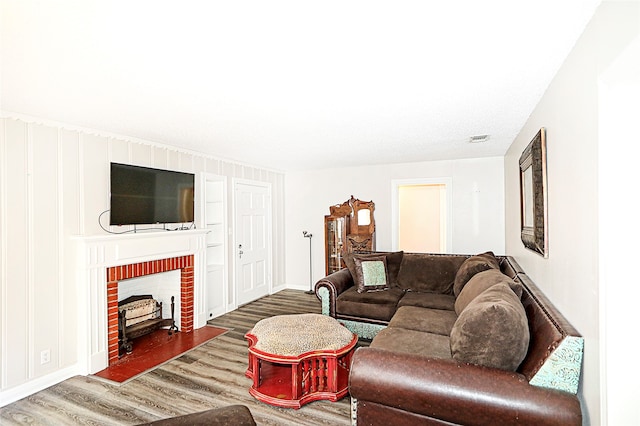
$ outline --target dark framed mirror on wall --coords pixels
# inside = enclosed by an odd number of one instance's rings
[[[538,253],[544,257],[548,258],[548,228],[547,205],[547,175],[546,152],[546,130],[542,127],[523,152],[519,160],[520,174],[521,228],[521,238],[525,247]]]

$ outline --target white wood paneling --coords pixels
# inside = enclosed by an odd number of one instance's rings
[[[99,339],[90,342],[80,331],[86,324],[86,313],[81,306],[85,303],[78,290],[86,291],[88,300],[104,298],[104,288],[83,288],[88,281],[101,278],[87,273],[79,283],[76,278],[76,248],[71,237],[106,235],[98,223],[98,215],[109,208],[109,166],[111,161],[144,165],[196,173],[202,171],[232,177],[244,173],[245,166],[195,153],[179,151],[170,147],[114,135],[101,135],[97,132],[54,123],[40,124],[35,119],[13,118],[0,118],[1,143],[0,152],[0,256],[2,268],[0,272],[1,293],[0,308],[0,406],[87,370],[87,360],[80,357],[92,345],[98,345],[102,331],[91,329]],[[196,296],[196,310],[201,322],[206,314],[206,297],[203,289]],[[283,212],[283,188],[274,185],[273,200],[274,211]],[[199,249],[196,259],[197,274],[204,277],[207,273],[204,247]],[[251,175],[265,180],[284,179],[281,174],[256,169]],[[276,238],[273,247],[277,259],[284,259],[284,238]],[[273,282],[284,282],[284,267],[273,271]],[[40,364],[41,351],[50,349],[50,362]],[[103,224],[108,225],[108,218],[105,214]],[[93,347],[97,352],[105,348]],[[229,239],[228,230],[222,230]]]
[[[154,167],[153,156],[153,147],[148,145],[138,144],[133,143],[130,147],[131,156],[129,160],[132,164],[150,167]]]
[[[85,235],[94,235],[102,232],[98,222],[98,218],[101,213],[108,209],[108,185],[109,173],[108,138],[90,134],[81,134],[82,168],[80,181],[82,186],[81,189],[83,196],[83,206],[81,220],[82,224],[81,233]]]
[[[154,154],[153,161],[154,167],[159,168],[165,169],[169,167],[168,162],[168,156],[167,149],[163,147],[154,147],[153,154]]]
[[[206,172],[214,174],[221,174],[220,163],[220,161],[216,159],[207,159],[206,162]]]
[[[193,158],[193,166],[191,170],[189,171],[196,173],[196,174],[202,172],[206,171],[206,162],[204,158],[195,156]]]
[[[171,169],[172,170],[180,170],[180,157],[178,152],[170,150],[167,150],[167,168]]]
[[[7,297],[7,282],[6,278],[7,262],[6,256],[7,252],[7,241],[5,237],[7,226],[7,202],[5,197],[7,184],[6,163],[7,159],[6,148],[5,125],[5,120],[0,120],[0,390],[6,386],[6,377],[5,372],[7,368],[5,351],[2,349],[7,347],[6,339],[7,335],[6,330],[8,322],[5,316],[5,308]]]
[[[3,387],[17,386],[29,379],[28,365],[31,349],[29,345],[29,331],[31,327],[29,311],[29,259],[30,251],[28,235],[27,171],[28,163],[27,127],[25,123],[14,120],[7,120],[5,127],[5,145],[6,159],[3,165],[7,178],[6,190],[2,201],[6,206],[6,228],[3,236],[6,242],[6,270],[2,271],[5,277],[3,293],[7,296],[2,301],[2,313],[7,323],[4,329],[2,350],[5,363],[3,374]]]
[[[58,239],[60,223],[58,215],[58,160],[58,131],[54,128],[31,124],[30,150],[31,164],[31,188],[29,200],[30,218],[30,242],[31,248],[29,289],[33,308],[29,321],[31,327],[33,351],[30,358],[33,364],[33,374],[38,377],[59,367],[59,340],[58,331],[63,328],[59,322],[58,285],[52,285],[59,278],[60,258]],[[43,351],[49,351],[50,361],[42,364],[40,356]]]
[[[121,139],[112,139],[110,142],[110,162],[122,163],[126,163],[130,162],[130,153],[129,149],[131,144],[128,142]]]
[[[78,337],[77,328],[69,325],[78,324],[77,308],[78,304],[75,274],[75,253],[68,237],[79,234],[80,215],[81,205],[79,172],[80,173],[79,151],[80,137],[79,132],[59,129],[59,146],[58,169],[60,186],[58,188],[58,203],[61,227],[58,231],[58,243],[60,248],[60,257],[62,268],[59,272],[59,279],[56,283],[60,290],[58,295],[60,327],[58,331],[60,342],[57,351],[60,355],[60,366],[69,367],[77,362],[77,351],[76,344]]]
[[[194,167],[194,162],[193,155],[189,153],[179,152],[179,166],[177,170],[184,171],[193,171]]]

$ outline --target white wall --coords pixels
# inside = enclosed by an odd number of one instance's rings
[[[602,335],[600,340],[604,367],[601,373],[601,381],[605,396],[606,417],[610,425],[627,424],[640,424],[640,409],[637,403],[637,393],[629,389],[629,383],[640,383],[640,373],[635,369],[628,369],[629,349],[625,344],[629,337],[629,324],[637,324],[637,302],[640,298],[640,286],[630,278],[629,269],[619,265],[635,265],[637,261],[635,245],[640,238],[638,228],[634,225],[637,220],[637,198],[629,193],[629,187],[619,182],[636,182],[637,160],[640,156],[640,146],[636,143],[629,143],[637,132],[638,119],[640,115],[640,36],[636,36],[634,41],[615,61],[608,69],[601,80],[599,102],[600,111],[599,136],[599,279]]]
[[[324,216],[329,214],[329,206],[342,203],[352,196],[364,201],[375,201],[376,242],[378,250],[392,250],[392,180],[400,179],[441,178],[452,178],[453,214],[453,239],[451,252],[471,254],[492,249],[497,254],[504,254],[504,190],[503,159],[499,157],[413,163],[287,173],[285,180],[286,251],[287,255],[286,280],[288,286],[308,289],[310,285],[309,272],[309,241],[301,233],[306,230],[312,233],[313,283],[325,276],[324,249]]]
[[[599,216],[599,208],[603,194],[599,194],[599,183],[606,178],[605,189],[634,186],[637,179],[623,175],[632,171],[620,166],[627,163],[633,169],[638,157],[628,150],[638,142],[637,134],[628,134],[622,141],[617,133],[614,138],[602,127],[603,107],[599,94],[603,73],[639,33],[640,9],[637,2],[603,2],[582,36],[556,76],[505,157],[506,249],[585,338],[585,352],[582,384],[580,390],[586,424],[602,424],[623,425],[640,423],[637,404],[627,406],[624,412],[608,412],[606,402],[614,400],[618,410],[622,409],[620,402],[630,398],[636,398],[637,374],[626,358],[626,380],[616,383],[615,387],[608,386],[605,380],[607,359],[601,355],[607,350],[619,354],[628,353],[629,349],[623,340],[607,341],[602,327],[607,313],[601,297],[605,288],[616,297],[616,318],[619,312],[634,312],[637,299],[620,297],[637,285],[634,279],[602,283],[599,279],[600,269],[605,261],[624,269],[625,245],[610,245],[616,252],[602,253],[599,247],[599,228],[605,224],[626,234],[625,239],[638,240],[629,234],[635,226],[623,220],[618,208],[605,209],[609,216]],[[518,159],[524,148],[542,126],[547,129],[549,256],[547,260],[525,248],[520,240]],[[599,157],[604,153],[620,164],[605,172],[599,168]],[[640,115],[636,109],[633,127],[635,131]],[[637,85],[640,72],[634,76]],[[638,261],[629,260],[628,266]]]
[[[283,202],[284,178],[281,173],[234,163],[145,141],[100,134],[96,131],[81,129],[70,130],[61,124],[37,121],[23,117],[11,118],[7,112],[0,114],[0,329],[0,406],[55,383],[77,373],[77,310],[73,248],[70,237],[74,235],[97,235],[105,233],[98,224],[99,214],[109,208],[109,163],[113,161],[196,173],[204,172],[265,182],[272,184],[273,212],[273,282],[275,287],[284,284],[284,267]],[[47,348],[51,352],[50,363],[40,364],[40,353]],[[232,261],[227,275],[232,279]],[[102,223],[108,223],[106,215]]]

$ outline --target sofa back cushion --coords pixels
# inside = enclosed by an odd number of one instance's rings
[[[490,287],[471,301],[460,314],[451,331],[450,340],[452,357],[456,360],[511,371],[515,371],[522,362],[527,354],[530,338],[527,317],[520,299],[506,283],[500,283]]]
[[[521,284],[516,282],[497,269],[488,269],[474,275],[463,288],[459,295],[455,300],[454,308],[456,313],[459,315],[473,299],[492,286],[501,283],[505,283],[512,289],[519,299],[521,297],[523,289]]]
[[[407,291],[411,291],[446,294],[451,294],[456,273],[467,257],[461,256],[452,256],[432,254],[405,253],[403,257],[398,276],[398,284],[400,288]]]
[[[454,296],[458,296],[468,281],[476,274],[485,270],[492,269],[500,269],[499,261],[495,256],[493,252],[489,251],[484,253],[469,257],[464,262],[457,271],[454,279],[453,290]]]

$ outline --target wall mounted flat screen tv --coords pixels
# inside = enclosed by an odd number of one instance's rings
[[[126,225],[194,222],[194,174],[115,163],[111,163],[110,185],[110,225]]]

